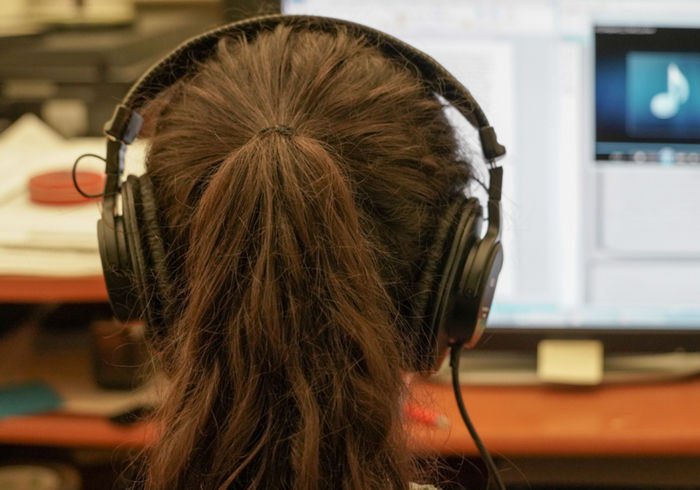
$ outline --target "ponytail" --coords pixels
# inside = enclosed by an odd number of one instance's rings
[[[397,415],[400,395],[399,352],[393,328],[392,302],[384,289],[372,248],[363,236],[352,190],[338,163],[320,142],[300,134],[263,133],[257,135],[229,156],[209,179],[192,218],[189,250],[185,259],[189,300],[175,331],[175,343],[182,346],[170,396],[180,400],[175,411],[165,418],[176,425],[164,431],[158,452],[166,457],[159,465],[152,464],[153,480],[165,482],[161,488],[189,488],[193,481],[209,474],[205,489],[235,488],[238,481],[246,481],[246,488],[348,489],[355,490],[403,488],[407,476],[402,470],[401,423]],[[181,433],[194,434],[183,448]]]

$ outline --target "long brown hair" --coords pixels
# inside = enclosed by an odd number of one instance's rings
[[[203,64],[196,74],[161,97],[147,168],[155,190],[174,289],[166,312],[171,323],[166,342],[159,347],[167,361],[171,383],[158,415],[164,431],[148,455],[145,485],[148,490],[183,489],[406,490],[411,473],[401,420],[402,370],[412,365],[412,297],[441,213],[469,179],[469,166],[460,157],[453,129],[446,120],[441,102],[428,92],[411,68],[385,58],[378,50],[340,28],[332,34],[280,27],[251,41],[230,38],[221,42],[216,56]]]

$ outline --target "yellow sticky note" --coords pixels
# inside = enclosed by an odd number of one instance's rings
[[[541,382],[552,383],[582,385],[593,385],[600,384],[603,379],[603,373],[604,359],[602,342],[594,340],[543,340],[538,344],[537,373],[538,378]]]

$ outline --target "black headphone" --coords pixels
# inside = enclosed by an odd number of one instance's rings
[[[166,334],[163,307],[172,289],[163,241],[159,229],[156,202],[148,176],[129,176],[122,182],[126,148],[139,134],[142,118],[138,111],[165,89],[191,74],[200,63],[215,53],[218,41],[224,36],[236,36],[254,39],[258,33],[272,30],[280,24],[320,31],[331,31],[341,25],[354,35],[363,37],[389,58],[414,65],[428,88],[451,103],[479,132],[484,159],[489,163],[488,226],[485,236],[481,237],[482,211],[477,198],[456,199],[442,218],[417,288],[414,309],[416,320],[417,352],[416,369],[425,370],[434,367],[435,356],[451,344],[475,345],[483,332],[503,260],[500,238],[500,204],[503,169],[494,165],[505,153],[486,117],[467,89],[432,58],[395,38],[373,29],[346,21],[312,16],[273,15],[244,20],[212,30],[184,43],[156,64],[133,85],[105,127],[107,137],[106,180],[101,219],[98,223],[99,248],[110,302],[117,318],[124,322],[143,319],[155,333]]]

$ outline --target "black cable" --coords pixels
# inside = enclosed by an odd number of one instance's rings
[[[72,168],[72,178],[75,189],[83,196],[87,198],[98,198],[104,196],[104,192],[97,194],[88,194],[84,192],[79,186],[76,175],[77,166],[81,159],[85,157],[94,157],[106,162],[105,158],[98,155],[94,154],[87,153],[80,156],[76,159]]]
[[[502,480],[494,462],[477,433],[475,428],[470,420],[465,407],[461,391],[461,386],[459,382],[459,365],[461,354],[462,344],[452,344],[450,354],[450,364],[452,371],[452,382],[456,400],[462,417],[470,434],[476,445],[485,463],[490,474],[494,479],[499,490],[506,490]]]

